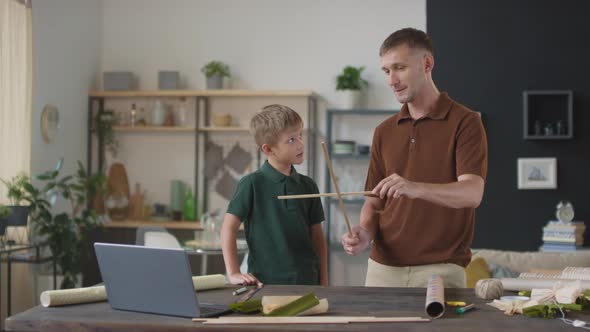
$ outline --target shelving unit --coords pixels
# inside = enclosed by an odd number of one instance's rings
[[[528,140],[569,139],[573,139],[573,92],[569,90],[528,90],[523,92],[523,138]]]
[[[340,118],[350,116],[375,117],[379,121],[378,117],[382,117],[382,121],[398,112],[397,110],[363,110],[365,109],[351,110],[329,109],[326,112],[326,123],[327,127],[326,134],[326,144],[331,158],[335,167],[339,164],[346,163],[353,160],[364,161],[367,165],[370,158],[370,153],[366,154],[358,154],[356,151],[352,154],[332,154],[332,145],[335,140],[335,136],[333,124],[336,117]],[[326,217],[326,225],[325,230],[328,241],[328,257],[330,257],[330,251],[340,245],[331,241],[333,229],[336,225],[334,223],[335,221],[332,215],[332,208],[338,208],[338,198],[329,197],[324,199],[324,206]],[[364,204],[364,198],[343,198],[343,202],[348,206],[355,206],[358,208]],[[326,165],[325,172],[325,192],[333,192],[332,180],[329,174],[329,171]],[[365,128],[372,133],[375,128]],[[359,221],[350,220],[353,225]],[[354,137],[343,137],[343,139],[351,139]],[[336,213],[340,213],[340,209],[336,209]],[[339,182],[341,189],[342,191],[342,184]],[[359,190],[365,190],[362,188],[356,188]],[[337,178],[340,175],[336,173]]]
[[[209,179],[201,174],[201,169],[204,159],[204,151],[212,134],[239,133],[248,134],[249,128],[243,126],[223,127],[213,126],[211,122],[211,99],[216,98],[235,98],[239,97],[256,98],[280,98],[284,97],[305,98],[307,106],[307,110],[296,110],[307,112],[305,130],[308,135],[307,144],[307,168],[309,177],[315,177],[315,158],[317,142],[317,96],[312,90],[230,90],[167,90],[145,91],[93,91],[89,92],[88,109],[87,138],[87,162],[89,173],[96,167],[101,170],[105,163],[103,159],[104,151],[95,152],[96,148],[102,146],[101,142],[93,143],[93,120],[96,114],[105,112],[105,100],[112,98],[156,98],[160,97],[173,98],[190,98],[194,100],[195,108],[195,122],[193,127],[136,126],[132,127],[114,126],[114,131],[120,133],[188,133],[194,135],[194,186],[195,206],[202,202],[203,211],[207,211],[208,203],[208,195],[207,191]],[[260,155],[258,155],[258,166],[260,163]],[[95,164],[93,159],[97,159]]]

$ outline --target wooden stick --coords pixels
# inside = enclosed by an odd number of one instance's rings
[[[336,193],[321,193],[319,194],[313,194],[291,195],[284,195],[276,197],[279,199],[302,199],[306,198],[329,197],[336,197],[339,195]],[[371,192],[373,191],[361,191],[359,192],[341,192],[340,195],[343,196],[376,196]]]
[[[321,144],[324,154],[329,171],[337,194],[340,207],[345,219],[348,232],[350,237],[353,236],[349,220],[344,203],[341,196],[339,186],[336,178],[334,173],[331,161],[325,142],[321,142]]]
[[[249,317],[240,316],[236,317],[225,317],[206,319],[193,319],[193,322],[201,322],[206,325],[213,324],[217,325],[248,324],[338,324],[361,323],[373,323],[396,322],[430,322],[430,319],[419,317],[383,317],[361,316],[308,316],[286,317]]]

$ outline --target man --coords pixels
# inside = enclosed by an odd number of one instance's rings
[[[465,287],[464,267],[469,263],[471,256],[470,248],[473,238],[476,208],[482,199],[487,168],[487,142],[485,132],[479,115],[454,101],[445,93],[440,93],[432,79],[434,60],[431,41],[427,34],[419,30],[407,28],[392,33],[381,45],[380,54],[382,69],[398,101],[403,104],[400,112],[384,121],[376,128],[373,139],[370,164],[365,188],[372,191],[377,197],[367,197],[360,214],[360,225],[353,226],[353,237],[346,234],[341,239],[345,252],[354,256],[372,243],[365,286],[408,287],[425,287],[431,274],[441,274],[446,287]]]

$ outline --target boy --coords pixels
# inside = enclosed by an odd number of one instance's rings
[[[228,207],[221,232],[223,254],[226,268],[230,283],[247,285],[260,283],[275,284],[293,284],[328,285],[326,243],[321,224],[325,219],[320,199],[280,200],[276,196],[283,195],[318,193],[318,187],[311,178],[297,173],[292,164],[301,164],[304,159],[304,147],[302,135],[303,122],[299,115],[289,107],[274,104],[265,107],[251,119],[250,128],[257,144],[268,159],[260,169],[242,178]],[[236,235],[242,221],[244,225],[245,235],[249,247],[248,266],[248,273],[240,273],[236,245]]]

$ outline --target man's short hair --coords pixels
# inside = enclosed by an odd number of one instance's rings
[[[264,144],[272,145],[277,143],[280,136],[285,130],[294,126],[303,126],[303,122],[299,114],[292,109],[286,106],[277,104],[272,104],[265,107],[251,119],[250,126],[250,130],[255,140],[256,144],[260,147]]]
[[[387,37],[380,47],[379,56],[382,56],[389,51],[394,48],[404,44],[413,49],[422,49],[427,51],[433,54],[433,49],[431,39],[426,33],[420,30],[413,28],[405,28],[396,31]]]

